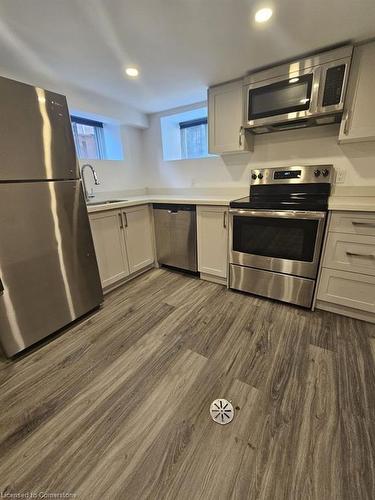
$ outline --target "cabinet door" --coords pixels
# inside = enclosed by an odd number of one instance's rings
[[[243,92],[242,79],[238,81],[213,87],[208,90],[208,119],[209,141],[209,153],[218,154],[243,151],[252,150],[252,138],[247,131],[243,130]]]
[[[129,275],[129,269],[124,238],[124,227],[121,212],[117,211],[106,211],[90,214],[90,222],[102,285],[104,288],[112,284]]]
[[[198,250],[198,270],[201,272],[224,278],[227,278],[228,258],[228,208],[223,206],[200,206],[197,208]]]
[[[350,72],[348,90],[346,100],[345,109],[339,135],[339,143],[349,142],[375,141],[375,100],[373,94],[373,90],[375,78],[375,42],[371,42],[357,47],[354,50],[352,65]]]
[[[132,273],[141,269],[154,262],[154,253],[153,234],[150,209],[148,206],[139,206],[123,210],[125,230],[125,236],[130,272]]]

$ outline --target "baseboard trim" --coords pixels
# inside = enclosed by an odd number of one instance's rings
[[[375,323],[375,314],[364,311],[362,311],[344,306],[323,301],[317,300],[314,308],[323,310],[345,316],[364,321],[372,323]]]
[[[203,280],[212,282],[218,284],[222,285],[227,286],[227,278],[220,277],[213,275],[201,272],[200,274],[200,278]]]
[[[109,293],[119,287],[135,278],[151,269],[155,268],[156,267],[154,263],[153,263],[138,271],[137,271],[123,279],[104,288],[103,289],[103,293],[105,296],[108,292]]]

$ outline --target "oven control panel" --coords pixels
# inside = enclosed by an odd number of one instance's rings
[[[277,184],[300,183],[332,183],[333,173],[333,165],[310,165],[308,166],[301,166],[281,167],[258,169],[251,170],[250,179],[250,185],[261,184]]]

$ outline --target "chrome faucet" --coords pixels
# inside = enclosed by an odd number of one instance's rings
[[[85,180],[84,173],[84,169],[86,168],[90,168],[94,179],[95,185],[99,185],[100,183],[97,176],[95,169],[89,164],[84,164],[81,168],[81,176],[83,184],[85,197],[87,203],[90,199],[91,199],[95,197],[95,196],[92,192],[89,194]]]

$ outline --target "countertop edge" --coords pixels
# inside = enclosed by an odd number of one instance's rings
[[[92,213],[110,210],[114,210],[129,207],[155,203],[187,204],[219,206],[228,206],[233,197],[229,198],[211,198],[199,197],[191,198],[187,197],[149,196],[140,196],[127,199],[128,200],[110,204],[106,203],[98,205],[87,206],[88,212]],[[328,209],[342,211],[356,211],[375,212],[375,197],[350,197],[332,196],[329,200]]]
[[[178,198],[156,197],[149,196],[151,197],[146,197],[130,199],[130,197],[127,201],[115,203],[105,203],[98,205],[87,206],[88,212],[91,213],[109,210],[114,210],[122,208],[147,204],[156,203],[186,204],[203,205],[209,205],[228,206],[232,198],[228,199],[219,199],[197,198]]]

